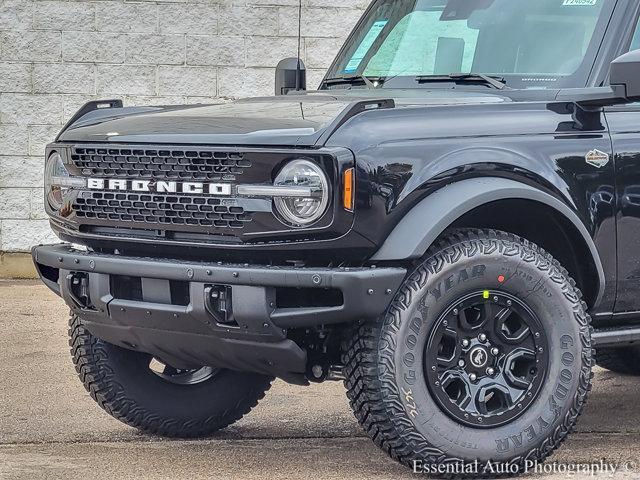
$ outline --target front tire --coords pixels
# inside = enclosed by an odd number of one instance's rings
[[[146,433],[170,437],[184,438],[205,437],[237,421],[254,407],[270,387],[273,378],[259,374],[206,368],[179,371],[167,365],[157,369],[158,362],[149,355],[121,348],[95,337],[84,327],[80,318],[72,316],[69,330],[71,353],[76,370],[83,385],[100,407],[117,419]]]
[[[420,472],[449,476],[462,473],[454,467],[478,465],[479,470],[463,470],[467,476],[496,476],[523,472],[531,462],[544,460],[565,439],[577,421],[590,390],[592,359],[589,317],[579,291],[564,269],[548,254],[534,245],[513,235],[492,231],[466,230],[450,235],[429,251],[428,258],[409,275],[384,318],[359,325],[345,346],[344,357],[347,393],[356,418],[376,444],[396,460]],[[460,378],[459,387],[450,388],[449,378]],[[526,356],[516,367],[515,352]],[[512,320],[508,308],[519,313]],[[469,393],[464,385],[478,388]],[[450,471],[438,465],[451,465]]]

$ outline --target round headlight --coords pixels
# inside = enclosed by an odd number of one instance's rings
[[[308,160],[293,160],[284,166],[275,179],[274,185],[278,187],[307,189],[307,193],[302,196],[281,196],[274,199],[275,206],[278,212],[286,222],[294,226],[307,226],[318,220],[325,213],[329,200],[329,185],[326,175],[318,165]]]
[[[70,178],[69,173],[63,163],[61,156],[57,152],[53,152],[47,159],[45,170],[45,190],[48,202],[54,210],[58,210],[64,205],[64,197],[69,189],[68,186],[62,186],[66,183],[62,180]]]

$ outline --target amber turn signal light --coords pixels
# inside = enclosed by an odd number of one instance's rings
[[[354,168],[350,168],[344,171],[343,178],[343,206],[345,210],[352,211],[354,210],[354,186],[355,188],[354,179]]]

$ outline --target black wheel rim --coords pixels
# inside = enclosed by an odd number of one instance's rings
[[[443,411],[459,423],[478,428],[495,427],[510,422],[525,412],[537,396],[546,376],[548,364],[548,341],[539,319],[524,302],[509,294],[495,291],[483,291],[468,295],[455,302],[438,318],[427,341],[425,355],[425,376],[430,391]]]
[[[219,370],[212,367],[203,367],[191,369],[178,369],[162,362],[162,361],[152,357],[149,363],[149,369],[157,376],[168,382],[181,385],[194,385],[202,383],[212,378],[217,374]]]

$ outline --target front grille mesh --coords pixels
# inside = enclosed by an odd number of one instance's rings
[[[100,177],[125,178],[178,179],[203,181],[220,179],[224,175],[241,175],[247,168],[251,167],[251,161],[244,158],[244,154],[237,152],[225,152],[201,149],[194,150],[172,147],[157,149],[129,148],[104,148],[74,147],[70,158],[82,175]]]
[[[242,207],[222,205],[221,199],[199,196],[122,193],[94,192],[86,192],[86,194],[77,198],[73,204],[73,208],[79,218],[86,219],[94,219],[118,222],[133,222],[149,224],[169,225],[196,226],[239,229],[252,220],[250,213],[245,212]]]

